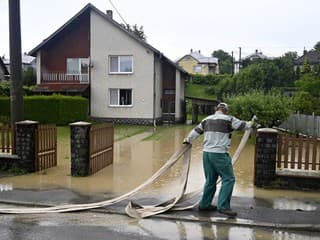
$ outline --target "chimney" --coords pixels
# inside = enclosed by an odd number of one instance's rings
[[[305,47],[304,46],[303,55],[306,55],[307,53],[307,51]]]
[[[113,14],[112,10],[107,10],[106,12],[107,16],[111,19],[113,19]]]

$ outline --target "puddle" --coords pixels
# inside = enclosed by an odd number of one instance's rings
[[[12,183],[7,184],[3,183],[5,184],[0,184],[0,192],[8,191],[12,191],[13,189]]]
[[[187,134],[191,128],[190,126],[180,126],[176,127],[169,127],[163,131],[162,136],[160,140],[154,140],[142,141],[151,133],[146,133],[134,136],[115,143],[114,154],[114,163],[93,175],[88,177],[70,177],[70,161],[69,156],[70,148],[69,141],[59,142],[58,166],[38,173],[30,174],[21,176],[1,178],[0,191],[6,191],[14,189],[31,189],[40,190],[58,188],[66,188],[79,193],[87,195],[102,194],[106,196],[120,195],[131,190],[146,180],[162,166],[176,150],[180,148],[182,140]],[[236,182],[234,190],[234,196],[268,199],[270,200],[270,205],[278,209],[291,209],[314,210],[313,201],[319,201],[319,193],[313,192],[303,192],[279,190],[266,190],[253,187],[254,145],[247,144],[234,168],[236,178]],[[193,191],[203,187],[204,179],[202,165],[202,138],[200,137],[193,145],[190,170],[187,191]],[[175,193],[175,186],[172,182],[179,174],[179,167],[171,170],[168,174],[153,185],[153,190],[160,192],[163,186],[166,192]],[[230,153],[232,154],[240,141],[240,137],[234,135]],[[311,203],[305,203],[306,199],[310,199]],[[289,202],[285,199],[291,199]]]
[[[203,223],[157,220],[151,219],[133,219],[123,215],[113,215],[109,218],[104,214],[84,212],[80,214],[75,213],[61,214],[35,215],[4,215],[0,216],[1,221],[3,226],[10,226],[2,235],[8,237],[5,239],[17,239],[16,232],[20,233],[19,237],[33,235],[38,239],[42,239],[41,230],[46,231],[46,237],[55,238],[54,231],[49,230],[58,228],[62,231],[72,231],[73,226],[77,226],[77,231],[100,232],[104,234],[109,231],[115,232],[117,236],[129,236],[123,239],[162,239],[175,240],[179,239],[198,240],[212,239],[229,240],[248,240],[252,239],[267,240],[320,240],[319,233],[272,230],[268,229],[243,227],[232,227],[224,225]]]

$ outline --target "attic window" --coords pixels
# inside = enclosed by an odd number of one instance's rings
[[[132,73],[133,73],[133,56],[127,55],[122,55],[120,56],[110,56],[109,59],[109,73],[113,74]]]

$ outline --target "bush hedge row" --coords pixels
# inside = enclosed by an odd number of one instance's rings
[[[50,124],[65,125],[77,121],[82,121],[87,120],[88,116],[88,100],[82,97],[74,96],[53,95],[51,96],[24,96],[24,119],[38,121],[42,124]],[[6,119],[10,119],[10,97],[0,97],[0,121]]]
[[[193,74],[192,77],[192,83],[196,84],[205,85],[210,85],[210,86],[218,84],[221,80],[225,78],[231,76],[227,74],[216,75],[212,74],[205,75],[197,74]]]

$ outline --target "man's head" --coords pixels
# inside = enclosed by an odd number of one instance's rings
[[[227,114],[229,110],[228,104],[227,104],[223,102],[222,102],[218,104],[216,110],[219,111],[224,112],[222,113]]]

